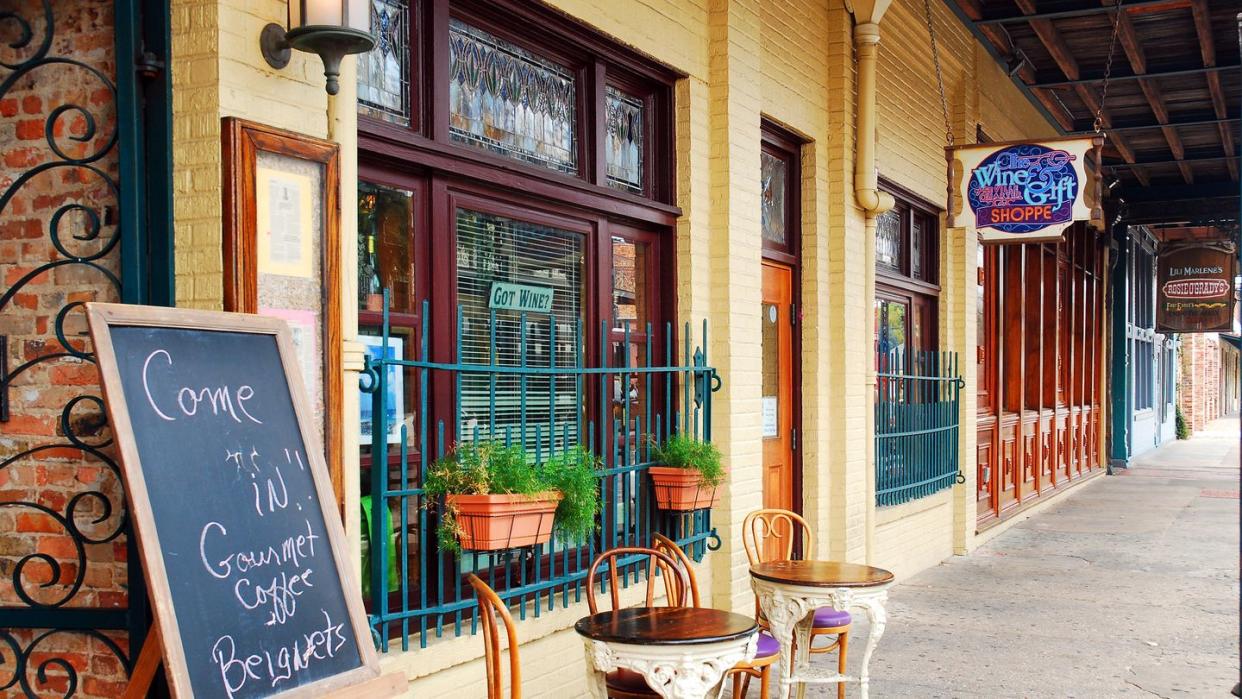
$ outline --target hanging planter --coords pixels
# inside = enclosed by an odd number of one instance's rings
[[[446,510],[452,512],[456,539],[462,549],[478,551],[498,550],[546,543],[551,537],[556,509],[563,496],[559,491],[547,491],[531,495],[497,494],[473,495],[449,495],[445,497]]]
[[[656,464],[648,468],[648,473],[654,486],[657,508],[668,511],[691,511],[713,507],[718,504],[720,491],[725,475],[720,452],[714,445],[678,433],[662,444],[655,444],[652,448],[652,457]]]
[[[599,484],[595,471],[597,460],[587,449],[577,447],[564,451],[539,464],[532,463],[522,447],[491,441],[460,444],[447,455],[434,463],[427,476],[425,490],[428,497],[443,497],[437,537],[442,550],[492,551],[548,543],[554,528],[570,539],[582,540],[594,530],[600,505]]]

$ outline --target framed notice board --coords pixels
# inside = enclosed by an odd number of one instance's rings
[[[343,391],[342,336],[340,310],[339,147],[335,143],[227,116],[222,121],[224,230],[222,256],[224,267],[224,310],[272,316],[285,320],[290,326],[311,409],[325,448],[328,466],[338,504],[343,499],[343,475],[340,469],[343,416],[340,412]]]
[[[283,320],[261,316],[110,304],[88,304],[87,313],[114,435],[121,456],[131,516],[143,560],[169,685],[176,696],[229,698],[322,696],[380,679],[375,649],[351,568],[342,529],[289,328]],[[390,696],[374,685],[367,696]]]

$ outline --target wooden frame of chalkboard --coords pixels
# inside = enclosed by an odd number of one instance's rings
[[[289,328],[283,320],[255,315],[89,302],[86,309],[112,431],[120,454],[133,528],[141,555],[169,684],[175,697],[194,697],[191,676],[158,529],[126,395],[113,337],[114,330],[134,327],[264,335],[274,338],[324,525],[351,631],[360,657],[360,666],[270,695],[286,699],[316,696],[352,696],[365,686],[365,696],[389,696],[405,687],[404,676],[380,676],[378,658],[351,567],[349,554],[317,432],[310,428],[312,417],[297,363],[296,353]]]

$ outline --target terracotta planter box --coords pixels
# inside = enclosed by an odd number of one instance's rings
[[[654,486],[658,508],[663,510],[678,511],[690,511],[714,507],[719,501],[719,486],[702,485],[699,471],[665,466],[650,466],[648,472]]]
[[[553,527],[554,513],[563,495],[555,490],[533,495],[492,494],[486,495],[446,495],[446,504],[455,509],[461,547],[466,550],[498,550],[546,543],[550,538]]]

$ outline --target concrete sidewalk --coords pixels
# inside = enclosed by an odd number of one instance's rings
[[[1227,697],[1238,678],[1239,580],[1239,420],[1235,417],[1219,420],[1191,440],[1163,445],[1118,476],[1100,478],[990,541],[968,557],[957,557],[898,584],[890,593],[888,626],[871,665],[873,697]],[[862,620],[851,643],[850,672],[856,672],[866,626]],[[836,696],[835,689],[821,686],[808,691],[808,696]]]

